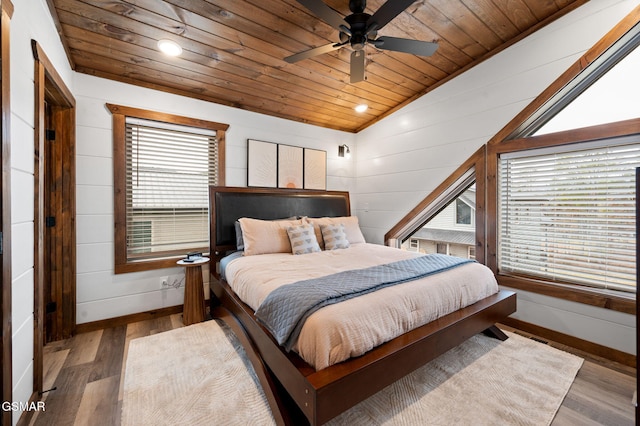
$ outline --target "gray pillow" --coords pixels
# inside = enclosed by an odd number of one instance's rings
[[[244,244],[242,230],[239,221],[235,221],[234,226],[235,224],[236,244],[237,250],[241,251],[244,250]]]
[[[350,244],[346,236],[344,224],[330,224],[324,225],[320,225],[320,227],[324,241],[325,249],[326,250],[345,249],[350,247]]]
[[[321,250],[315,234],[314,228],[312,224],[306,224],[304,225],[291,226],[287,228],[287,232],[291,245],[293,254],[297,255],[318,252],[322,251]]]

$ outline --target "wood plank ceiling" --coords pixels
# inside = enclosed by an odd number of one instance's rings
[[[73,69],[78,72],[196,98],[216,103],[334,129],[357,132],[581,5],[588,0],[418,0],[381,30],[379,35],[438,42],[439,47],[434,55],[427,57],[379,50],[372,46],[366,46],[366,81],[350,84],[349,79],[349,57],[351,50],[347,47],[292,64],[283,61],[286,56],[339,40],[338,32],[295,0],[47,0]],[[161,39],[176,40],[184,50],[179,57],[168,57],[158,51],[156,42]],[[347,0],[325,0],[326,4],[343,16],[350,15]],[[385,0],[370,0],[365,12],[373,14]],[[353,108],[362,102],[370,107],[365,113],[356,113]]]

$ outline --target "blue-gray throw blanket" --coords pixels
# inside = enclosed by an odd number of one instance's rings
[[[421,278],[451,269],[474,260],[439,254],[432,254],[362,269],[345,271],[317,278],[297,282],[279,287],[268,295],[256,312],[257,319],[269,330],[279,343],[288,351],[294,346],[304,322],[311,314],[324,306],[336,303],[390,286]]]

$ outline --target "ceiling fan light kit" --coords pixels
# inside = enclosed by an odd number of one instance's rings
[[[350,58],[350,83],[356,83],[365,80],[365,47],[370,44],[379,49],[407,53],[422,56],[431,56],[438,47],[437,43],[393,37],[378,36],[378,31],[416,1],[414,0],[387,0],[373,15],[363,12],[366,8],[366,0],[349,0],[349,7],[352,14],[343,18],[340,14],[320,0],[297,0],[300,4],[304,6],[325,22],[338,30],[340,42],[328,44],[295,54],[284,58],[286,62],[293,63],[336,50],[344,46],[350,45],[352,52]]]

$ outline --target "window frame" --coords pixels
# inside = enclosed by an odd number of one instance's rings
[[[436,253],[440,254],[449,255],[450,251],[450,247],[449,243],[443,242],[436,242]]]
[[[460,166],[452,174],[405,216],[390,230],[384,236],[385,245],[399,248],[403,241],[411,237],[415,231],[422,227],[441,211],[445,207],[463,193],[474,181],[476,186],[476,203],[475,216],[471,219],[475,227],[475,234],[476,260],[481,263],[485,263],[485,248],[483,244],[486,232],[484,215],[485,209],[486,165],[486,146],[483,145]]]
[[[455,202],[456,202],[455,207],[455,217],[454,221],[455,221],[454,225],[459,226],[467,226],[472,227],[473,225],[473,210],[471,206],[470,206],[459,197],[456,197]],[[459,219],[460,215],[459,215],[461,203],[464,207],[469,209],[469,223],[460,222],[458,219]]]
[[[111,104],[105,104],[112,115],[113,128],[114,212],[114,270],[116,274],[142,271],[173,267],[183,255],[168,255],[138,259],[129,259],[127,255],[126,236],[126,141],[125,130],[127,117],[137,118],[165,123],[176,124],[216,131],[216,136],[218,147],[218,186],[225,186],[225,133],[230,125],[205,120],[142,109]]]
[[[635,270],[635,252],[630,249],[635,240],[635,167],[640,167],[640,137],[613,138],[531,150],[527,149],[501,155],[498,164],[498,269],[516,275],[530,275],[541,279],[630,293],[636,293]],[[624,185],[620,173],[624,173]]]
[[[476,247],[472,246],[468,246],[467,253],[467,255],[469,259],[473,259],[475,260]]]
[[[487,253],[486,264],[496,273],[497,256],[497,196],[496,185],[498,154],[512,150],[567,144],[577,141],[587,141],[599,138],[619,137],[637,134],[640,127],[640,119],[628,120],[544,135],[526,137],[540,128],[549,117],[544,112],[561,100],[563,95],[568,95],[567,100],[579,95],[579,90],[562,90],[573,85],[573,81],[587,81],[582,73],[591,72],[601,63],[597,58],[610,56],[619,49],[627,50],[632,46],[637,46],[640,24],[637,13],[630,13],[624,18],[590,49],[587,51],[528,105],[487,142],[487,220],[486,235]],[[568,285],[523,277],[513,277],[500,274],[496,276],[500,285],[574,302],[636,315],[636,295],[623,295],[610,290],[596,290],[576,285]],[[616,60],[620,59],[619,55],[614,55]]]
[[[503,154],[553,146],[564,146],[577,143],[589,142],[601,139],[640,135],[640,119],[633,119],[624,121],[548,134],[505,141],[499,144],[489,144],[487,155],[487,213],[488,217],[487,240],[487,264],[493,271],[500,285],[567,300],[614,310],[631,314],[635,314],[635,294],[612,290],[602,289],[557,281],[548,280],[522,275],[498,272],[497,248],[498,244],[498,189],[497,172],[499,165],[499,157]]]

